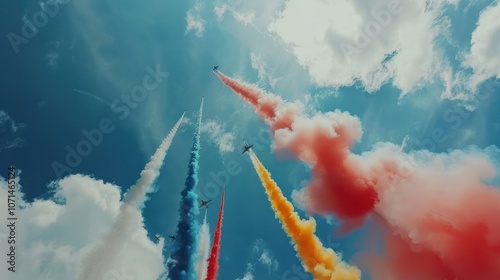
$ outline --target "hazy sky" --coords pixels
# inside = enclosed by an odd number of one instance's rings
[[[211,232],[215,227],[222,183],[226,180],[225,216],[222,237],[219,279],[312,279],[302,269],[288,238],[275,218],[261,184],[247,155],[241,155],[244,139],[254,145],[254,150],[288,198],[292,201],[292,191],[304,188],[311,176],[309,166],[286,152],[273,152],[273,141],[268,128],[251,107],[239,98],[211,72],[214,65],[227,75],[252,83],[289,101],[303,104],[307,115],[338,110],[358,117],[362,125],[363,137],[352,147],[355,153],[369,152],[382,143],[392,143],[407,152],[425,149],[435,153],[449,153],[455,150],[478,150],[489,156],[498,168],[500,84],[500,6],[498,1],[427,0],[325,1],[316,0],[258,1],[208,1],[48,0],[44,1],[3,1],[0,48],[2,68],[0,102],[0,223],[5,224],[7,215],[7,166],[15,165],[19,179],[16,239],[16,273],[7,271],[7,228],[0,225],[0,274],[3,279],[79,279],[85,257],[111,228],[119,215],[124,193],[137,182],[146,164],[185,110],[186,115],[171,145],[157,180],[143,207],[132,213],[123,246],[102,276],[104,280],[153,280],[159,276],[172,248],[170,238],[155,243],[155,233],[165,237],[175,233],[180,196],[186,176],[197,111],[204,95],[198,192],[200,199],[212,199],[207,215]],[[358,255],[369,248],[371,234],[378,230],[369,217],[362,226],[346,235],[333,234],[340,224],[336,217],[314,215],[318,225],[317,235],[325,245],[342,254],[344,261],[361,266]],[[302,217],[309,215],[300,203],[293,202]],[[372,279],[363,267],[363,279]],[[491,182],[499,186],[496,176]]]

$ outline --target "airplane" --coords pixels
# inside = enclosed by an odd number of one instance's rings
[[[210,200],[207,201],[202,199],[201,202],[202,202],[199,208],[203,207],[204,205],[208,210],[208,203],[212,201]]]
[[[176,238],[176,236],[175,235],[169,236],[167,236],[173,240],[177,239]]]
[[[215,66],[214,66],[212,70],[215,71],[217,71],[219,66],[217,65]]]
[[[246,140],[245,143],[244,149],[242,153],[243,155],[246,151],[247,153],[250,149],[251,148],[253,147],[253,144],[251,145],[248,144]]]
[[[155,237],[156,238],[155,242],[160,240],[159,239],[161,236],[158,234],[156,234]]]

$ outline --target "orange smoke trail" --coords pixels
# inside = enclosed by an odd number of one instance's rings
[[[219,266],[218,262],[220,250],[220,246],[221,236],[224,202],[224,194],[225,190],[223,188],[220,207],[219,211],[217,225],[214,234],[213,245],[212,245],[210,258],[208,259],[208,263],[206,280],[215,280],[217,276]]]
[[[291,238],[294,244],[294,247],[298,254],[306,270],[312,274],[315,280],[349,280],[360,279],[361,273],[357,268],[343,263],[332,249],[323,247],[322,243],[314,234],[316,225],[314,219],[305,220],[301,220],[299,216],[294,210],[293,205],[286,199],[277,185],[272,179],[270,173],[262,164],[254,153],[251,150],[249,153],[254,167],[260,178],[271,203],[272,207],[282,224],[284,229]]]

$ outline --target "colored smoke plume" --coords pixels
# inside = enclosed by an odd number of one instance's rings
[[[198,203],[198,196],[196,192],[196,187],[198,183],[198,175],[200,151],[200,132],[203,107],[203,98],[202,100],[199,111],[196,129],[188,167],[188,174],[185,183],[185,187],[181,194],[181,198],[179,212],[179,219],[176,234],[176,246],[171,256],[171,261],[167,265],[170,280],[194,280],[196,276],[195,265],[196,267],[196,257],[198,242],[198,237],[199,225],[196,218],[199,214]]]
[[[275,139],[275,150],[287,149],[301,160],[308,163],[312,169],[312,178],[307,187],[293,195],[310,213],[335,214],[347,224],[360,226],[367,215],[379,217],[374,221],[385,229],[383,250],[377,254],[363,256],[363,260],[376,279],[478,279],[491,280],[500,279],[500,227],[496,222],[496,216],[500,211],[500,191],[484,181],[495,176],[496,170],[491,158],[491,153],[498,157],[499,151],[495,146],[482,150],[472,147],[462,151],[458,150],[447,153],[437,154],[426,151],[403,152],[401,147],[388,143],[377,143],[372,150],[357,155],[351,152],[352,145],[361,139],[363,130],[359,119],[347,113],[337,110],[308,117],[302,112],[301,104],[288,102],[255,86],[230,78],[219,72],[219,78],[252,106],[270,127]]]
[[[221,243],[222,228],[222,224],[224,209],[224,201],[225,189],[223,188],[221,199],[220,209],[219,210],[217,224],[216,228],[214,232],[214,237],[210,255],[210,257],[208,260],[207,277],[204,279],[209,280],[215,280],[217,277],[219,266],[219,258]]]
[[[359,280],[361,275],[359,270],[342,262],[332,249],[323,247],[321,242],[314,233],[315,233],[316,224],[314,219],[305,220],[301,220],[299,216],[294,210],[293,206],[282,193],[276,183],[272,180],[271,175],[262,164],[254,153],[250,151],[250,156],[255,169],[259,176],[265,189],[277,218],[281,221],[283,228],[292,240],[294,247],[306,270],[311,273],[316,280]]]

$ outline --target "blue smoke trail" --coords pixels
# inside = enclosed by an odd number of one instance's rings
[[[199,112],[197,125],[188,168],[188,175],[185,182],[185,188],[181,193],[181,199],[179,211],[180,217],[177,227],[176,240],[176,247],[171,256],[171,260],[167,264],[170,280],[194,280],[196,275],[195,270],[198,241],[199,224],[196,218],[199,214],[198,203],[198,196],[195,191],[198,181],[199,158],[200,144],[200,132],[203,104],[203,98],[202,100]]]

